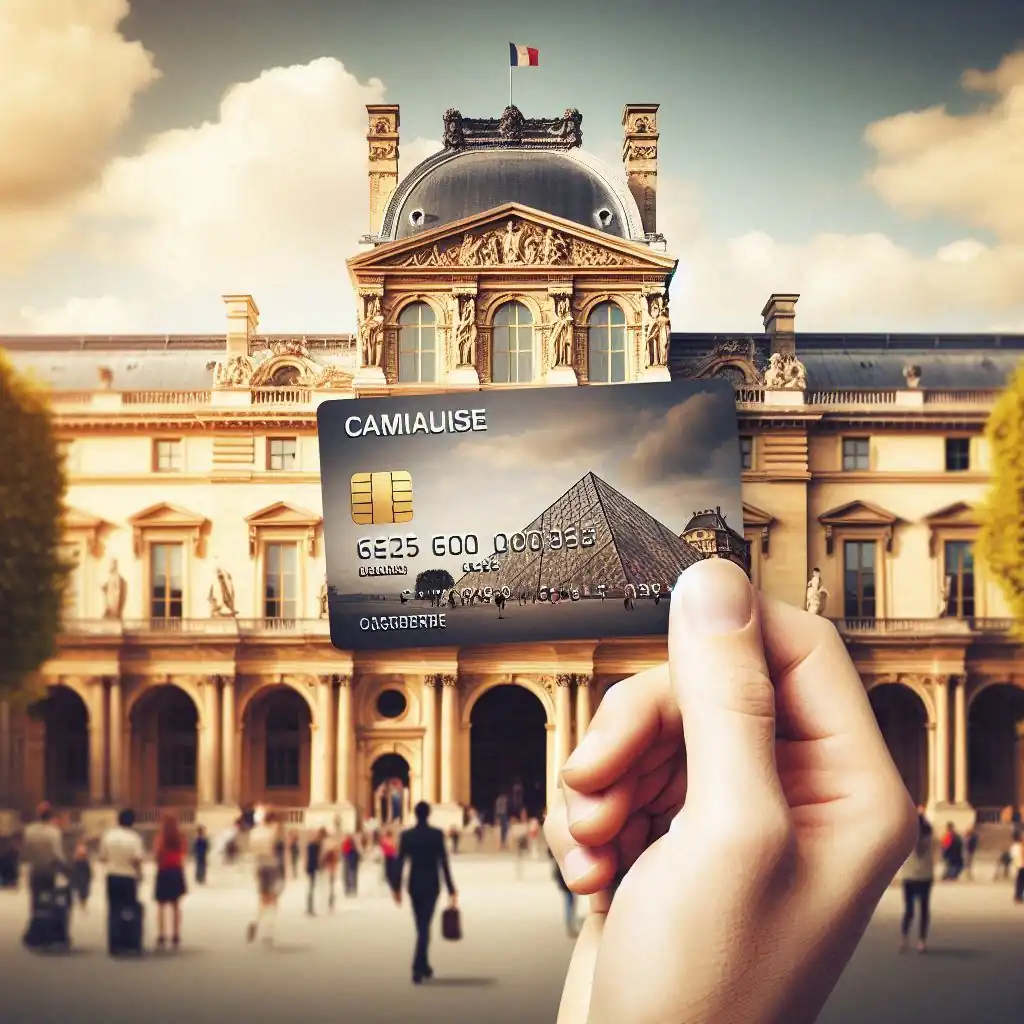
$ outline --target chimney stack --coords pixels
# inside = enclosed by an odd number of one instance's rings
[[[227,311],[227,325],[226,352],[229,357],[250,354],[250,343],[255,336],[258,324],[259,311],[251,295],[239,294],[222,295]]]
[[[799,294],[787,294],[773,293],[762,310],[762,315],[765,331],[770,339],[770,353],[795,354],[795,307],[799,298]]]
[[[657,201],[658,145],[659,136],[657,120],[658,104],[626,104],[622,119],[624,129],[623,158],[628,186],[639,208],[644,232],[649,235],[657,233]]]
[[[369,125],[367,137],[369,160],[368,172],[369,186],[369,232],[371,236],[379,235],[387,206],[397,188],[399,152],[399,106],[391,104],[367,105],[366,106]]]

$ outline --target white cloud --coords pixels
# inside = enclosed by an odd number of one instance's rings
[[[20,312],[21,332],[31,334],[121,334],[132,333],[138,330],[137,314],[119,298],[107,295],[93,298],[70,298],[60,307],[42,310],[24,306]]]
[[[98,179],[109,157],[110,143],[129,116],[135,96],[158,76],[151,57],[139,43],[126,41],[117,28],[129,10],[128,0],[4,0],[0,10],[0,161],[0,271],[21,269],[65,238],[74,199]]]
[[[262,312],[261,327],[270,330],[343,331],[354,326],[356,310],[344,261],[356,252],[358,238],[368,230],[367,127],[365,104],[383,102],[385,89],[379,78],[362,84],[335,59],[324,58],[302,66],[273,68],[253,81],[234,86],[223,98],[217,120],[193,129],[167,131],[152,138],[139,155],[114,160],[87,207],[90,214],[119,224],[116,241],[106,247],[152,272],[154,279],[181,294],[253,293]],[[411,168],[439,145],[416,139],[401,146],[401,167]]]

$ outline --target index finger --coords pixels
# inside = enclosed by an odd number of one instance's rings
[[[612,685],[604,694],[583,739],[563,765],[562,776],[567,786],[578,792],[590,794],[607,789],[622,778],[652,746],[662,739],[675,737],[682,744],[681,720],[678,706],[672,695],[666,662]]]

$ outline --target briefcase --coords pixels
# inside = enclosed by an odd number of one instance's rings
[[[442,914],[441,926],[442,936],[445,940],[454,941],[462,940],[461,918],[459,909],[451,907],[444,910]]]

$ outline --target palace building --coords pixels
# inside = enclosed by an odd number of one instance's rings
[[[236,815],[239,804],[263,801],[310,825],[372,813],[379,784],[402,778],[406,803],[427,798],[450,821],[461,803],[489,810],[497,793],[521,782],[527,807],[542,809],[564,762],[608,686],[665,658],[664,638],[354,655],[333,649],[328,631],[316,419],[318,403],[335,398],[530,385],[581,386],[723,375],[735,385],[741,428],[743,523],[679,500],[690,520],[674,542],[689,551],[735,558],[765,592],[831,617],[849,644],[888,742],[914,798],[951,817],[992,816],[1001,805],[1024,803],[1024,651],[1009,639],[1007,606],[973,555],[977,505],[987,487],[990,458],[982,432],[989,410],[1024,350],[1024,336],[822,335],[797,330],[797,294],[773,294],[762,311],[764,331],[754,335],[686,334],[687,308],[667,304],[676,261],[657,227],[658,105],[625,107],[622,168],[608,168],[584,151],[580,114],[530,120],[511,106],[496,120],[444,114],[444,148],[399,178],[399,108],[368,106],[369,230],[348,265],[360,308],[357,336],[262,335],[252,296],[225,295],[226,330],[217,336],[25,337],[0,339],[18,367],[49,386],[68,478],[65,542],[75,565],[58,653],[42,670],[49,697],[27,712],[0,705],[0,806],[21,815],[45,797],[93,829],[127,803],[150,822],[165,807],[215,828]]]

